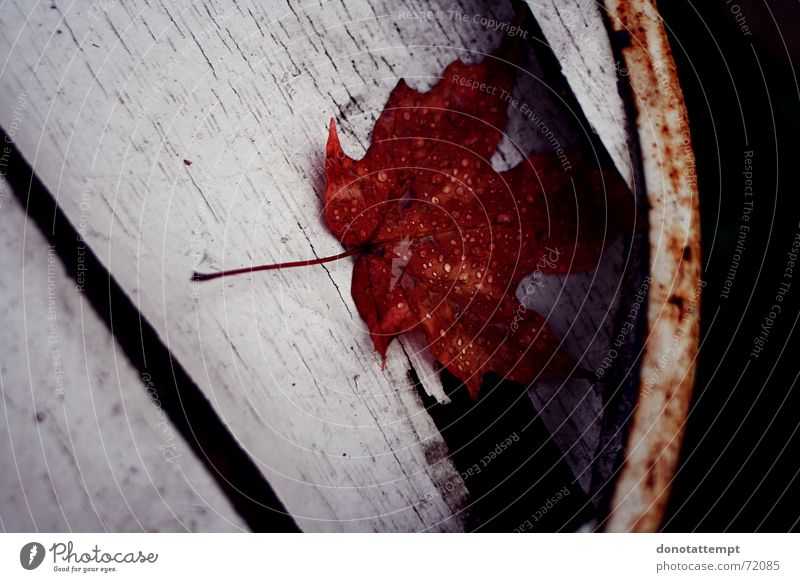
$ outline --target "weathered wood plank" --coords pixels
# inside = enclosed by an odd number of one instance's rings
[[[631,188],[635,189],[634,181],[637,158],[633,125],[626,112],[625,104],[618,87],[618,79],[625,79],[629,73],[623,62],[615,57],[603,18],[603,6],[594,0],[537,0],[527,1],[556,57],[590,125],[586,130],[593,130],[602,141],[621,174]]]
[[[34,225],[28,222],[17,200],[7,196],[6,183],[0,179],[0,191],[4,194],[0,209],[0,266],[6,275],[0,281],[0,347],[0,468],[0,530],[9,531],[239,531],[246,527],[217,485],[166,416],[157,395],[145,388],[146,381],[132,368],[105,327],[80,294],[55,253]]]

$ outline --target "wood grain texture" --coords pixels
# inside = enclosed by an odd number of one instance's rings
[[[324,188],[323,157],[327,120],[336,116],[345,150],[355,158],[364,154],[372,125],[400,76],[420,90],[430,87],[453,58],[476,62],[497,45],[501,33],[489,31],[475,15],[503,23],[512,20],[511,6],[466,1],[454,3],[332,1],[320,4],[189,2],[97,2],[91,4],[67,3],[31,8],[11,6],[0,15],[0,122],[6,129],[15,125],[14,140],[74,224],[198,384],[244,448],[253,457],[301,527],[306,531],[461,530],[468,502],[466,489],[449,459],[447,448],[413,388],[408,371],[414,366],[427,391],[444,399],[433,364],[412,340],[393,343],[383,371],[348,292],[352,264],[347,260],[317,268],[280,272],[197,286],[188,282],[192,271],[324,256],[341,251],[322,223],[319,199]],[[612,247],[596,273],[548,282],[554,327],[563,326],[577,351],[599,332],[607,342],[617,294],[601,297],[619,275],[622,247]],[[598,401],[583,383],[562,389],[557,386],[534,397],[561,446],[578,475],[596,454]],[[565,145],[590,128],[577,127],[533,63],[515,90],[544,117]],[[523,153],[553,147],[541,132],[513,110],[509,131],[494,162],[498,168],[513,166]],[[625,146],[617,127],[607,143],[618,159]],[[566,296],[576,309],[560,311]],[[575,311],[587,314],[574,327]]]
[[[0,531],[241,531],[246,527],[186,442],[168,420],[155,392],[146,390],[146,381],[129,364],[106,328],[80,294],[55,253],[35,226],[27,221],[20,204],[12,196],[0,203],[0,265],[5,275],[0,281],[0,347],[0,468]],[[5,182],[0,179],[0,192],[7,194]]]
[[[597,134],[623,177],[635,193],[635,176],[638,160],[632,122],[626,112],[625,104],[619,89],[619,80],[626,82],[629,72],[622,61],[615,57],[603,18],[604,8],[595,0],[538,0],[528,2],[548,42],[551,46],[590,126],[590,130]]]

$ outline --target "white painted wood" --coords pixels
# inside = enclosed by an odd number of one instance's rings
[[[0,267],[5,275],[0,280],[0,441],[0,531],[240,531],[246,527],[213,479],[166,417],[156,396],[150,397],[142,380],[81,294],[36,226],[28,222],[17,199],[5,197],[0,204]],[[8,194],[5,182],[0,179],[0,191]]]
[[[412,344],[394,343],[383,371],[349,295],[351,263],[343,261],[318,268],[279,272],[195,286],[188,281],[191,271],[336,254],[341,249],[322,224],[319,201],[325,182],[321,172],[328,119],[336,116],[346,151],[357,158],[364,152],[375,119],[399,76],[422,90],[434,83],[446,64],[457,57],[476,62],[500,42],[474,15],[507,23],[512,17],[509,6],[466,1],[460,3],[331,1],[318,4],[192,2],[158,3],[97,1],[92,4],[73,3],[24,9],[11,5],[0,14],[0,123],[8,129],[18,117],[15,141],[70,218],[201,388],[305,530],[461,530],[466,492],[448,457],[447,449],[411,385],[406,372],[417,365],[427,389],[441,398],[437,377]],[[574,130],[545,84],[533,75],[519,89],[546,114],[565,141]],[[496,161],[498,167],[515,164],[515,145],[524,152],[543,147],[540,136],[516,119]],[[584,283],[577,291],[578,305],[588,289]],[[559,446],[575,442],[574,431]]]
[[[625,80],[629,73],[623,62],[614,56],[602,14],[606,10],[598,0],[526,0],[561,66],[562,72],[570,85],[593,131],[599,136],[624,179],[634,189],[634,169],[637,164],[631,123],[618,88],[618,79]]]

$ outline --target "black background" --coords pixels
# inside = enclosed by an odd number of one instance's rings
[[[777,292],[800,219],[797,184],[798,158],[797,136],[800,119],[796,70],[799,42],[800,9],[798,3],[787,0],[772,2],[714,0],[694,3],[672,0],[658,4],[667,26],[688,109],[697,160],[700,193],[705,286],[702,310],[702,343],[694,401],[688,424],[680,469],[675,481],[665,525],[666,531],[785,531],[798,529],[800,481],[798,420],[800,399],[797,388],[800,354],[797,350],[796,331],[800,293],[800,269],[796,268],[788,296],[769,334],[766,347],[757,359],[750,358],[753,342]],[[744,150],[753,150],[754,208],[745,247],[728,299],[719,297],[734,254],[744,197]],[[739,24],[745,23],[753,34],[745,36]]]

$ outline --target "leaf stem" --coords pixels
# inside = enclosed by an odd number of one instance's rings
[[[213,273],[204,273],[194,272],[191,281],[206,281],[218,278],[256,272],[317,265],[335,261],[363,252],[363,247],[356,247],[339,254],[330,256],[307,260],[289,262],[231,269]]]

